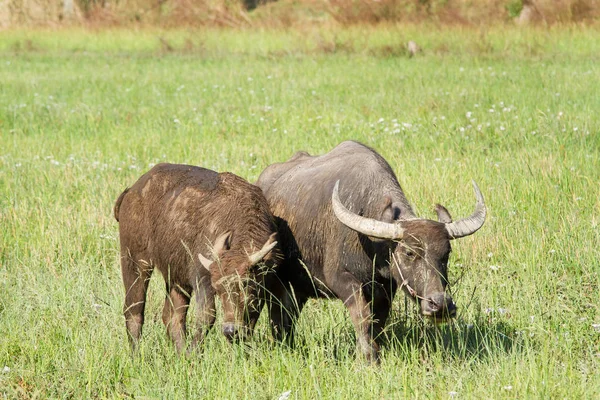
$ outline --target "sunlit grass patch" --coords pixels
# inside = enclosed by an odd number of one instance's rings
[[[600,393],[599,303],[597,299],[600,233],[599,149],[597,35],[590,29],[486,31],[483,35],[459,28],[444,31],[414,27],[357,27],[341,30],[288,31],[104,31],[8,31],[0,40],[0,393],[7,397],[135,397],[276,398],[289,391],[289,398],[504,398],[594,398]],[[209,335],[203,351],[188,357],[178,357],[168,340],[160,315],[165,293],[163,279],[155,273],[149,292],[146,322],[138,356],[130,357],[122,314],[124,294],[119,268],[118,229],[111,210],[118,195],[158,162],[189,163],[221,171],[232,171],[253,182],[268,164],[288,159],[299,149],[322,154],[346,139],[356,139],[375,148],[390,162],[418,215],[434,219],[434,203],[445,204],[455,219],[471,214],[475,200],[470,180],[478,182],[489,210],[486,224],[476,235],[451,243],[450,280],[459,315],[450,325],[436,326],[415,315],[414,306],[398,294],[383,338],[381,367],[372,368],[355,359],[355,334],[346,310],[339,301],[309,301],[298,323],[295,348],[274,344],[265,315],[261,316],[255,337],[246,345],[230,345],[215,328]],[[411,59],[403,51],[406,40],[416,40],[424,51]],[[161,48],[161,36],[174,50]]]

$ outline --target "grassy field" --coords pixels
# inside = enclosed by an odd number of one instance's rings
[[[490,29],[481,31],[428,27],[383,27],[286,31],[9,31],[0,33],[0,398],[137,398],[276,399],[289,390],[289,399],[506,398],[596,398],[600,397],[600,43],[597,30],[564,28],[547,31]],[[222,171],[232,171],[253,182],[268,164],[286,159],[299,149],[321,154],[347,138],[361,141],[376,148],[393,166],[407,195],[420,215],[433,219],[433,204],[440,201],[457,217],[469,215],[475,202],[470,180],[478,182],[488,204],[488,219],[481,232],[455,242],[449,269],[459,315],[453,324],[437,327],[420,319],[401,294],[396,300],[378,368],[354,360],[354,330],[340,301],[310,301],[299,322],[297,347],[292,349],[274,344],[263,314],[254,338],[245,345],[229,345],[216,328],[211,333],[202,354],[179,358],[168,341],[160,317],[165,285],[157,272],[151,282],[145,329],[138,358],[130,357],[121,308],[124,297],[118,257],[118,226],[111,213],[116,196],[154,164],[163,161],[194,164]],[[411,59],[405,53],[404,42],[415,39],[424,51]]]

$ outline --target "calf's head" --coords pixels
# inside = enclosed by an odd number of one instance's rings
[[[233,245],[231,232],[226,232],[217,238],[212,249],[213,254],[210,259],[198,253],[201,264],[211,273],[211,283],[221,301],[224,316],[222,330],[223,334],[231,341],[239,337],[243,337],[253,326],[250,316],[259,312],[259,293],[267,273],[272,271],[278,258],[275,239],[276,233],[272,234],[264,244],[245,243],[238,241]],[[256,245],[261,246],[256,250]]]
[[[451,240],[470,235],[482,227],[485,221],[486,209],[482,194],[474,181],[473,183],[477,201],[474,213],[470,217],[453,222],[451,216],[443,206],[438,205],[436,209],[439,221],[420,219],[397,220],[389,222],[363,217],[348,210],[341,202],[338,194],[339,180],[334,187],[332,198],[332,208],[337,218],[346,226],[369,237],[392,241],[390,263],[392,275],[405,292],[420,305],[421,313],[437,322],[441,322],[456,315],[456,307],[448,290],[448,261],[451,250]],[[392,211],[384,209],[382,215],[396,215]],[[385,207],[392,207],[391,200]]]

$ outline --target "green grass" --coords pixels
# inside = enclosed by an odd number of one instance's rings
[[[8,398],[222,398],[275,399],[288,390],[292,399],[337,398],[594,398],[600,396],[600,227],[600,77],[598,31],[583,29],[475,31],[429,27],[384,27],[290,31],[6,31],[0,37],[0,396]],[[118,259],[118,226],[111,213],[116,197],[154,163],[164,161],[195,164],[221,171],[231,171],[253,182],[268,164],[288,159],[297,149],[322,154],[347,138],[361,141],[376,148],[393,166],[410,201],[422,216],[433,218],[433,203],[444,203],[456,218],[470,214],[475,202],[470,179],[480,184],[490,215],[482,231],[454,243],[450,271],[459,313],[454,325],[435,327],[419,319],[401,295],[396,298],[379,369],[355,360],[353,327],[341,302],[313,301],[306,306],[298,327],[298,344],[294,350],[273,344],[264,315],[253,339],[245,346],[229,345],[215,328],[202,353],[188,358],[176,356],[159,319],[165,286],[158,273],[152,278],[145,329],[138,358],[130,358],[121,309],[124,296]],[[412,38],[425,50],[415,58],[406,57],[403,44]]]

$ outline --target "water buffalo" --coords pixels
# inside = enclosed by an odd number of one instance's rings
[[[439,322],[455,315],[456,308],[448,291],[447,266],[451,249],[450,240],[473,234],[483,225],[487,213],[479,188],[474,184],[477,201],[474,213],[470,217],[454,222],[446,209],[438,205],[436,209],[439,221],[418,218],[413,211],[388,163],[372,149],[354,141],[345,141],[323,156],[312,156],[305,152],[297,152],[288,162],[273,164],[264,170],[256,183],[263,191],[279,224],[279,241],[285,256],[279,275],[280,283],[272,289],[275,300],[269,305],[275,338],[292,340],[294,322],[309,297],[332,297],[340,299],[348,309],[357,333],[357,351],[371,361],[377,361],[379,348],[375,340],[383,329],[397,288],[401,288],[420,305],[421,313]]]
[[[167,293],[162,314],[169,335],[179,352],[185,347],[186,317],[192,291],[197,303],[198,333],[194,336],[193,345],[199,343],[215,321],[215,294],[220,297],[224,311],[223,334],[230,340],[246,330],[251,331],[260,311],[262,281],[275,268],[280,255],[276,240],[276,224],[260,188],[231,173],[219,173],[195,166],[171,164],[158,164],[120,195],[114,207],[114,215],[119,223],[122,273],[126,293],[125,298],[124,313],[131,346],[135,349],[143,326],[146,294],[151,273],[156,266],[166,281]]]

